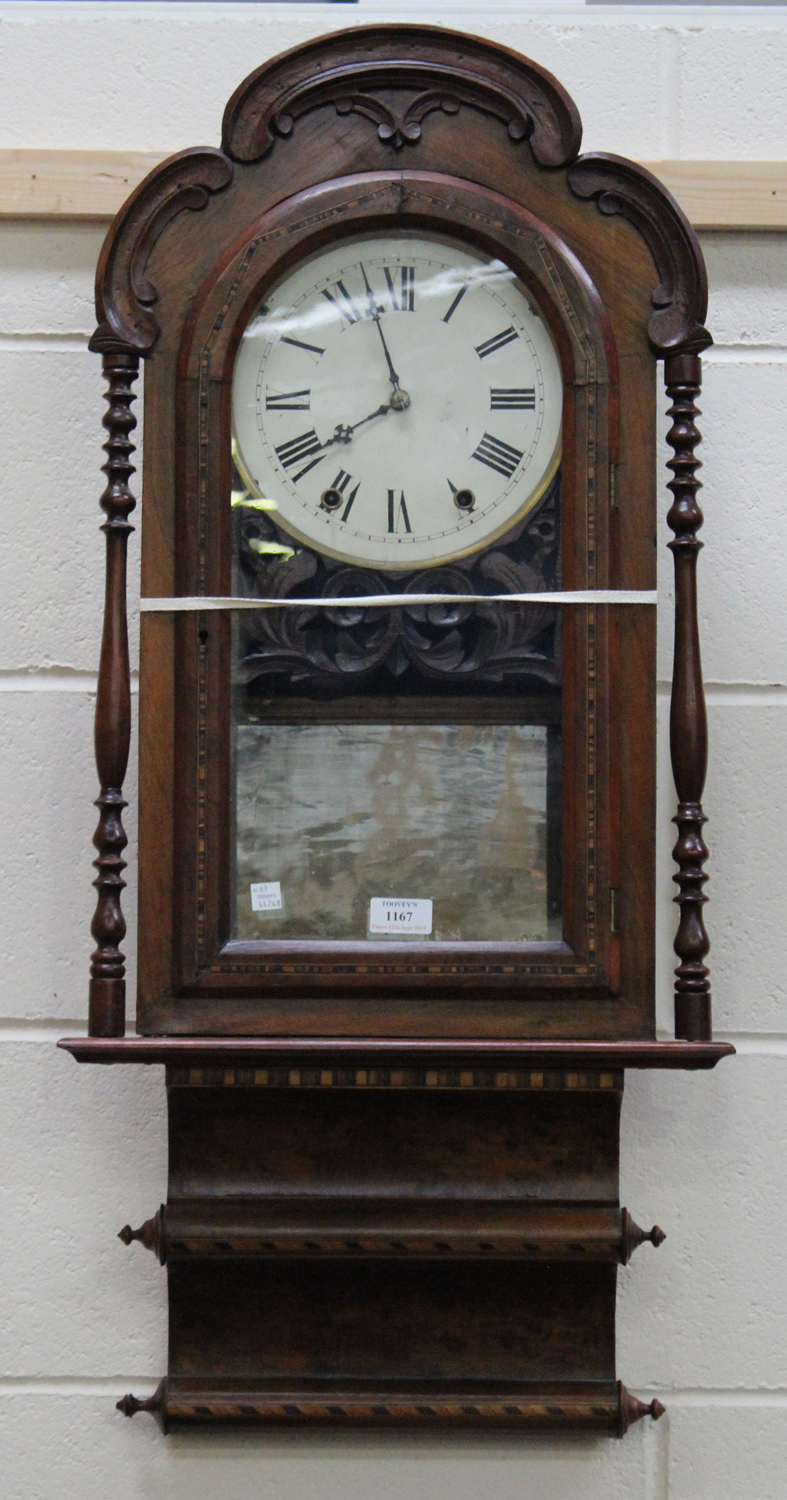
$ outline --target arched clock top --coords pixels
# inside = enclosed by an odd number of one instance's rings
[[[326,36],[277,57],[252,73],[233,94],[224,113],[223,149],[237,161],[252,162],[269,153],[277,139],[291,135],[296,121],[312,110],[333,104],[338,114],[357,112],[376,124],[379,138],[396,149],[420,141],[422,121],[435,109],[454,115],[465,105],[502,119],[513,142],[528,141],[534,160],[544,167],[561,168],[576,157],[581,143],[581,119],[570,96],[546,69],[506,48],[481,39],[435,27],[373,25]],[[393,92],[402,96],[393,106],[388,96]]]
[[[183,222],[206,208],[213,194],[224,192],[223,216],[230,239],[242,235],[259,212],[293,191],[313,184],[320,160],[312,136],[298,128],[306,116],[330,106],[334,118],[369,122],[366,148],[362,131],[357,147],[326,175],[341,177],[352,164],[359,172],[381,167],[380,144],[393,153],[407,145],[407,167],[443,170],[441,147],[426,126],[436,112],[462,141],[463,173],[533,209],[526,185],[538,180],[537,214],[555,221],[570,247],[580,226],[571,200],[595,199],[602,215],[624,217],[644,242],[656,266],[660,282],[642,307],[650,349],[656,357],[701,351],[711,340],[704,326],[708,290],[701,250],[692,228],[670,194],[649,172],[624,158],[594,153],[578,158],[582,124],[573,101],[553,76],[535,63],[491,42],[431,27],[371,26],[320,38],[264,64],[240,85],[225,109],[222,149],[194,148],[177,154],[154,169],[125,202],[107,237],[97,269],[96,300],[99,323],[90,346],[97,352],[150,354],[159,336],[158,275],[152,280],[147,266],[163,236],[178,263],[184,255],[195,260],[209,239],[201,222]],[[487,162],[487,146],[467,135],[467,110],[474,110],[506,127],[498,146],[504,157],[516,146],[506,184]],[[190,294],[172,266],[166,279],[166,294],[186,312]],[[274,145],[287,151],[280,164],[272,152]]]

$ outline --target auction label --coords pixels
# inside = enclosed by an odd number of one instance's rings
[[[413,934],[421,936],[431,935],[432,929],[432,915],[433,903],[431,899],[381,898],[371,898],[369,913],[369,934],[394,936]]]
[[[262,882],[250,884],[252,912],[278,911],[282,909],[282,899],[280,882]]]

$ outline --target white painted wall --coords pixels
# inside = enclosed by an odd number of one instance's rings
[[[129,1422],[113,1410],[122,1392],[149,1393],[165,1366],[165,1279],[152,1257],[118,1243],[117,1228],[148,1216],[165,1194],[165,1118],[161,1070],[80,1068],[53,1048],[56,1036],[85,1028],[93,808],[91,724],[100,624],[103,544],[99,531],[101,378],[85,343],[92,328],[92,275],[103,232],[95,226],[0,223],[0,820],[4,849],[0,894],[0,1172],[3,1297],[0,1318],[0,1491],[6,1500],[464,1500],[783,1500],[787,1467],[787,1407],[784,1170],[787,1139],[787,1025],[782,964],[787,722],[787,506],[787,249],[783,235],[706,236],[715,348],[706,359],[703,624],[713,742],[707,802],[716,1026],[741,1052],[709,1075],[629,1074],[623,1126],[623,1199],[642,1223],[660,1222],[670,1235],[657,1255],[646,1246],[619,1279],[619,1373],[640,1396],[660,1395],[669,1412],[656,1427],[644,1421],[623,1442],[496,1437],[252,1436],[162,1438],[148,1418]],[[240,4],[0,3],[0,146],[163,149],[217,142],[224,99],[258,62],[307,36],[402,8]],[[783,158],[786,149],[787,11],[601,9],[537,11],[433,5],[429,15],[514,45],[554,71],[573,93],[586,125],[585,146],[641,157]],[[672,788],[664,736],[661,777],[660,1020],[670,1029]],[[670,580],[664,552],[661,679],[669,676]],[[127,908],[133,953],[133,845]],[[133,829],[134,767],[128,781]]]

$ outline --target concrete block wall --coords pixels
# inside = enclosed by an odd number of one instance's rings
[[[101,377],[85,346],[92,327],[92,274],[104,229],[93,225],[0,222],[0,819],[4,839],[0,891],[0,1251],[3,1279],[0,1349],[0,1491],[6,1500],[393,1500],[721,1500],[782,1500],[787,1466],[787,1380],[783,1186],[787,1140],[787,1017],[781,954],[787,801],[787,618],[783,603],[787,530],[783,477],[787,464],[787,247],[782,235],[706,235],[715,348],[707,355],[704,399],[706,547],[701,559],[702,614],[712,742],[707,800],[716,1028],[741,1054],[708,1075],[629,1074],[623,1120],[623,1199],[642,1223],[661,1222],[669,1237],[657,1255],[645,1247],[619,1279],[619,1372],[632,1390],[667,1404],[660,1424],[640,1423],[623,1442],[512,1437],[258,1436],[163,1438],[147,1418],[128,1423],[113,1407],[125,1390],[149,1394],[166,1364],[164,1279],[153,1258],[119,1244],[117,1228],[147,1216],[165,1194],[165,1103],[160,1069],[81,1069],[53,1048],[57,1035],[85,1028],[95,784],[91,741],[102,588],[103,543],[99,533]],[[0,4],[0,146],[165,149],[217,141],[223,103],[238,81],[264,58],[313,34],[393,11],[312,4]],[[785,12],[511,9],[434,7],[417,15],[490,35],[542,61],[572,90],[586,125],[585,146],[641,157],[783,157],[787,22]],[[673,795],[666,742],[671,593],[668,555],[662,551],[659,1013],[664,1034],[671,1029]],[[134,954],[134,840],[126,905]],[[131,764],[128,826],[134,834],[135,776]]]

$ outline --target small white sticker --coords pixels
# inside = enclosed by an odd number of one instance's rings
[[[372,898],[370,902],[369,919],[369,933],[377,935],[387,935],[391,936],[413,934],[422,936],[432,934],[432,915],[433,903],[431,899],[384,898]]]
[[[282,909],[282,899],[280,882],[263,882],[250,885],[252,911],[256,912],[277,911]]]

